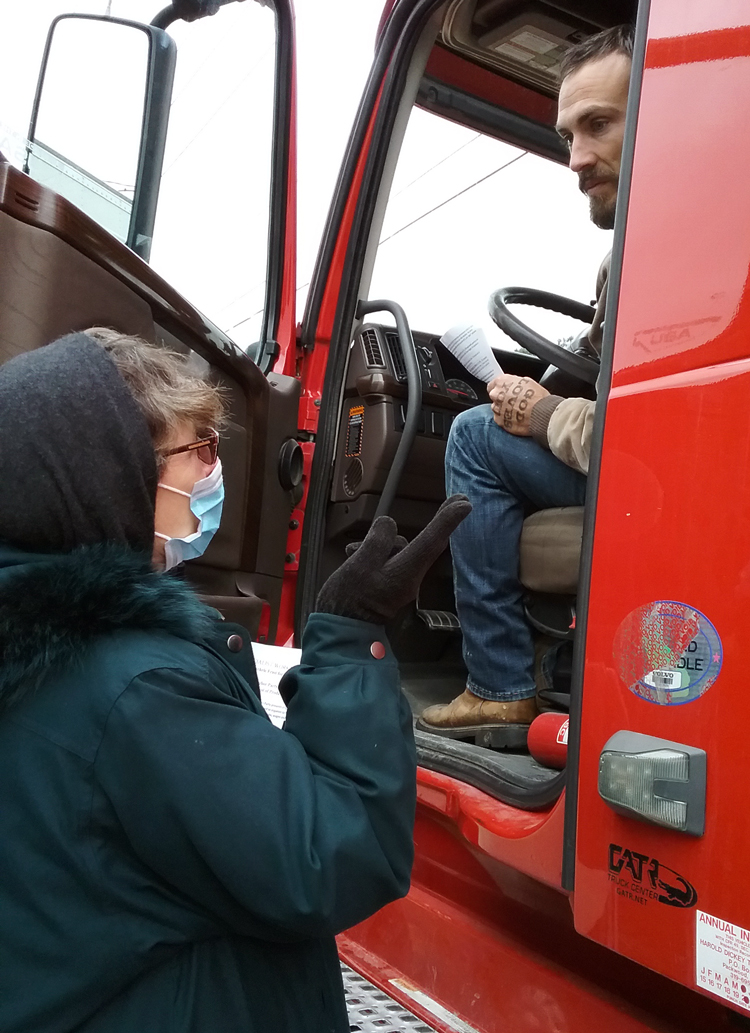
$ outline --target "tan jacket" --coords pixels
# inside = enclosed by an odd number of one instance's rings
[[[585,474],[588,472],[595,402],[585,398],[563,398],[553,394],[537,402],[532,412],[530,423],[531,435],[565,464]],[[587,334],[588,341],[597,355],[601,355],[601,348],[607,289],[611,253],[605,257],[598,271],[596,288],[597,300],[595,317]]]

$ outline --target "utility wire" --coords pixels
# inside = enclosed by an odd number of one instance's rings
[[[435,169],[481,137],[483,134],[477,132],[473,137],[463,143],[457,148],[431,166],[408,183],[392,196],[391,200],[396,198]],[[246,296],[256,290],[259,285],[255,286],[244,292],[222,308],[220,311],[225,311]],[[233,329],[262,312],[262,308],[261,310],[233,325],[230,329]],[[296,289],[297,293],[309,285],[309,281]]]
[[[218,311],[221,313],[226,311],[233,306],[239,301],[252,293],[265,284],[266,279],[264,276],[264,279],[258,282],[250,288],[246,289],[239,295],[235,297],[230,301],[223,305]]]
[[[176,96],[172,98],[171,104],[174,105],[185,93],[190,85],[195,79],[214,55],[224,44],[229,37],[236,29],[230,28],[219,40],[195,69],[192,74],[181,87],[179,92]]]
[[[256,316],[263,313],[264,309],[262,307],[261,309],[244,318],[237,323],[228,328],[225,332],[232,330],[245,323]],[[299,293],[302,290],[310,285],[310,281],[308,281],[296,288],[295,293]]]
[[[386,237],[380,240],[378,245],[379,247],[399,234],[446,205],[451,201],[464,194],[470,190],[516,162],[529,153],[525,151],[491,172],[480,178],[459,191],[401,227]]]
[[[435,169],[481,137],[483,134],[477,132],[472,138],[466,141],[453,151],[438,161],[428,169],[421,173],[392,196],[392,199],[397,198],[418,181],[423,178]]]
[[[387,237],[379,241],[378,247],[449,203],[449,202],[462,195],[516,162],[529,153],[524,151],[496,169],[475,181],[434,207],[398,229]],[[263,312],[262,308],[229,327],[225,332],[235,329]],[[308,286],[310,281],[297,288],[296,293]]]
[[[204,131],[207,127],[239,90],[244,83],[251,77],[259,66],[273,49],[272,44],[261,56],[248,72],[238,83],[235,87],[197,132],[188,142],[174,159],[163,173],[162,178],[167,175],[170,171]]]

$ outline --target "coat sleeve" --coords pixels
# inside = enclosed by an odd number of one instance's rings
[[[567,465],[584,474],[588,474],[595,407],[595,401],[579,398],[569,398],[561,400],[552,413],[548,423],[547,434],[548,447],[557,458]]]
[[[162,880],[240,934],[278,940],[325,936],[356,924],[408,890],[413,853],[416,763],[410,710],[400,688],[399,671],[381,627],[334,616],[313,613],[305,630],[301,665],[286,676],[297,683],[283,731],[221,690],[211,656],[202,676],[190,667],[157,669],[138,676],[119,697],[110,714],[95,766],[98,779],[134,851]],[[382,649],[369,650],[375,639],[386,648]]]
[[[565,464],[584,474],[588,474],[595,407],[595,402],[587,399],[579,398],[566,398],[550,395],[540,400],[533,408],[530,421],[531,434],[538,443],[550,451]]]
[[[533,437],[565,464],[582,473],[588,474],[595,407],[595,402],[581,398],[565,398],[555,395],[549,395],[534,406],[530,419],[530,429]],[[596,289],[597,294],[595,317],[587,333],[589,344],[597,356],[601,355],[602,337],[606,307],[608,278],[611,259],[611,251],[601,263],[597,276]]]

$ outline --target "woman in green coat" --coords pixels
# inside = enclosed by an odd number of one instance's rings
[[[415,757],[410,716],[381,624],[415,593],[419,580],[470,506],[463,499],[449,500],[431,526],[406,548],[388,517],[377,520],[363,544],[325,585],[303,636],[302,664],[285,676],[286,725],[275,729],[261,707],[247,632],[223,622],[164,568],[202,551],[218,522],[222,490],[212,427],[222,418],[219,396],[177,357],[130,338],[96,332],[71,336],[0,366],[0,939],[0,1031],[15,1033],[343,1033],[348,1029],[334,935],[408,891],[415,798]],[[226,648],[231,635],[241,635],[243,649]]]

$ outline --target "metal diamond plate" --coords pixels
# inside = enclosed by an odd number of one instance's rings
[[[341,967],[351,1033],[434,1033],[433,1029],[360,975],[342,963]]]

